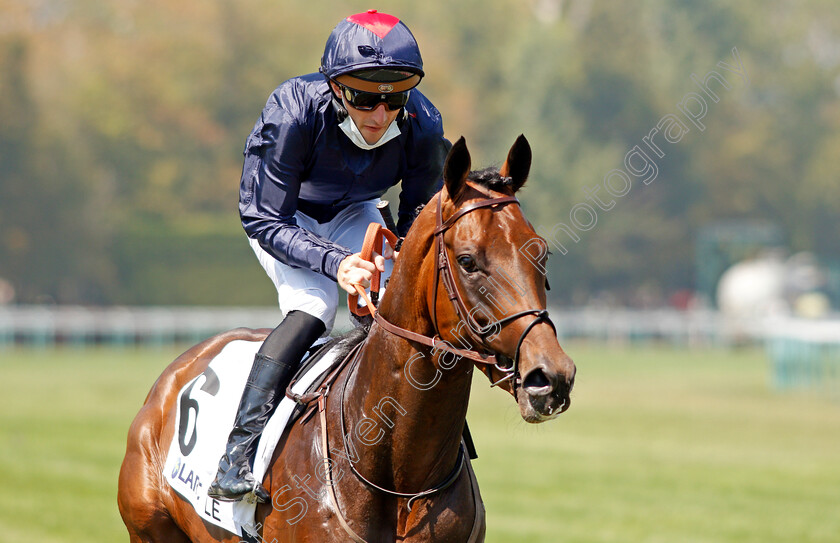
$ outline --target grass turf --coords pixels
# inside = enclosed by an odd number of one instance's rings
[[[768,388],[768,365],[760,351],[680,350],[651,346],[623,350],[579,343],[567,346],[580,371],[571,409],[555,421],[536,426],[523,424],[511,397],[498,390],[489,390],[483,375],[476,378],[468,419],[481,456],[474,464],[488,513],[488,542],[821,542],[838,541],[840,526],[840,404],[804,394],[778,394]],[[117,475],[124,450],[126,430],[158,373],[179,353],[174,350],[68,350],[0,350],[0,482],[0,542],[106,542],[127,540],[116,506]]]

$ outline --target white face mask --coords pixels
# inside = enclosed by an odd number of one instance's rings
[[[364,150],[370,150],[380,146],[395,138],[401,134],[396,119],[391,123],[385,132],[375,144],[368,144],[350,116],[348,115],[339,125],[339,127],[355,145]]]

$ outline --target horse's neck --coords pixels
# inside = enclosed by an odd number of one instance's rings
[[[393,335],[378,326],[374,326],[363,350],[357,373],[351,380],[346,407],[355,411],[356,443],[364,436],[362,447],[382,436],[373,447],[383,447],[387,453],[371,454],[363,463],[379,477],[390,478],[398,490],[418,491],[439,483],[453,467],[457,458],[468,404],[473,364],[465,359],[438,367],[438,353]],[[414,238],[411,248],[404,248],[381,304],[382,315],[394,324],[423,335],[432,335],[434,331],[428,306],[428,296],[435,258],[430,253],[432,239],[418,240]]]
[[[438,369],[431,363],[432,352],[415,350],[405,341],[375,327],[362,353],[357,372],[349,381],[345,404],[347,418],[345,431],[352,434],[362,460],[360,466],[377,479],[399,491],[414,492],[426,489],[442,481],[454,466],[457,459],[468,402],[473,366],[462,360],[449,370]]]

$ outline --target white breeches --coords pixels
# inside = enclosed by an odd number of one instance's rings
[[[277,289],[279,307],[284,316],[294,310],[303,311],[322,320],[327,327],[323,337],[328,336],[333,328],[339,301],[339,292],[346,294],[332,279],[308,269],[292,267],[275,259],[261,247],[255,239],[249,239],[250,244],[261,264]],[[380,199],[375,199],[350,205],[337,214],[331,221],[321,224],[299,211],[294,215],[298,225],[303,228],[345,247],[356,253],[361,251],[368,225],[372,222],[383,224],[382,218],[376,206]],[[391,275],[393,261],[387,259],[385,272],[381,277],[382,284]]]

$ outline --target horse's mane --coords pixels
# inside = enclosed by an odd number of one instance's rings
[[[498,167],[489,167],[479,170],[471,171],[468,175],[467,180],[489,189],[496,191],[501,191],[506,188],[511,186],[512,180],[508,177],[501,177]]]
[[[498,167],[488,167],[483,169],[471,171],[468,175],[467,180],[471,181],[479,185],[492,190],[499,191],[510,186],[510,182],[509,178],[503,178],[500,174]],[[412,222],[417,218],[422,210],[426,207],[427,203],[418,205],[413,211],[412,216]]]

